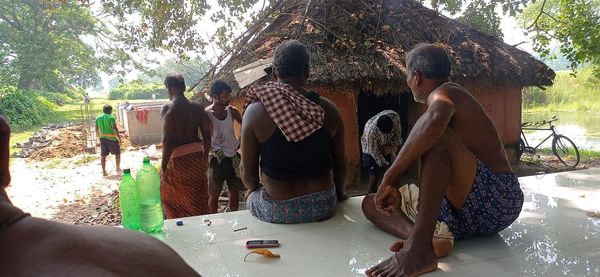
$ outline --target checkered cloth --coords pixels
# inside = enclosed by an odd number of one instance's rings
[[[361,138],[362,153],[371,155],[379,167],[386,167],[390,164],[385,157],[388,154],[392,155],[391,160],[395,160],[395,158],[403,141],[401,137],[401,129],[400,116],[395,112],[391,110],[384,110],[368,120],[365,126],[363,134]],[[389,116],[393,122],[393,130],[388,134],[383,134],[377,126],[378,118],[384,115]],[[387,148],[391,153],[385,153]]]
[[[262,102],[270,116],[289,142],[298,142],[309,136],[319,129],[323,127],[325,113],[322,107],[313,102],[289,85],[277,82],[270,82],[264,85],[250,87],[245,99],[244,110],[252,103],[256,101]]]

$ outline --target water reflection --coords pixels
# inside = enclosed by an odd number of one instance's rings
[[[352,247],[352,253],[349,258],[348,265],[349,272],[350,272],[355,276],[365,276],[364,273],[366,270],[380,263],[386,259],[381,257],[374,261],[373,258],[377,258],[377,255],[373,255],[367,248],[367,247],[360,244],[357,244]]]
[[[555,124],[558,132],[565,135],[573,140],[576,145],[581,149],[590,149],[600,151],[600,113],[582,112],[537,112],[535,113],[523,113],[522,117],[523,122],[535,122],[549,119],[554,115],[558,116],[559,120]],[[537,142],[536,145],[550,133],[549,131],[528,131],[527,136],[528,140],[531,137],[533,141]],[[550,146],[551,140],[547,141],[545,146]]]
[[[600,242],[599,232],[600,220],[596,221],[585,217],[585,209],[581,209],[581,204],[576,205],[572,202],[579,200],[572,198],[581,193],[575,188],[567,188],[573,182],[561,183],[562,178],[554,178],[548,175],[544,182],[527,182],[527,187],[524,191],[525,197],[524,214],[534,213],[538,214],[540,218],[523,216],[508,229],[500,233],[506,243],[517,253],[523,254],[515,260],[525,276],[555,276],[559,274],[570,276],[597,276],[600,271],[599,257],[598,257]],[[581,180],[573,183],[586,183]],[[597,200],[594,206],[598,207]],[[575,184],[576,188],[581,184]]]

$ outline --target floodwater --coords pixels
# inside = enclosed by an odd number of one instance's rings
[[[558,116],[558,121],[554,122],[557,132],[568,137],[576,144],[579,149],[584,149],[600,151],[600,112],[538,112],[534,113],[523,113],[522,118],[522,122],[535,122],[543,120],[548,120],[554,116]],[[533,140],[536,145],[550,134],[550,131],[526,131],[527,138],[531,145]],[[551,138],[542,145],[547,147],[551,147]],[[546,124],[544,128],[548,126]]]

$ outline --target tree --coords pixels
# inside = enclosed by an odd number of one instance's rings
[[[170,60],[160,65],[156,68],[151,70],[139,77],[139,81],[146,84],[151,83],[162,83],[166,75],[175,72],[181,73],[183,76],[188,86],[193,85],[201,81],[200,79],[209,70],[210,64],[206,61],[199,58],[188,59],[190,58],[178,61]]]
[[[534,45],[534,49],[542,58],[557,59],[556,50],[570,61],[572,70],[576,70],[579,65],[589,63],[596,66],[596,74],[600,76],[600,0],[479,0],[475,1],[465,0],[419,0],[430,4],[437,11],[445,11],[453,17],[466,24],[492,35],[502,38],[500,27],[501,16],[506,15],[517,18],[521,26],[530,36]]]
[[[574,70],[581,64],[589,63],[595,66],[595,74],[600,77],[600,0],[542,0],[528,6],[518,17],[520,25],[531,33],[534,43],[535,50],[540,53],[542,58],[557,58],[555,51],[551,51],[554,46],[558,45],[558,52],[569,60],[571,69]]]
[[[125,22],[128,17],[135,16],[142,19],[136,22],[127,22],[118,27],[124,33],[128,34],[129,49],[135,50],[143,45],[159,48],[171,49],[182,55],[187,51],[194,51],[204,54],[213,41],[226,54],[232,50],[232,46],[251,39],[234,30],[245,29],[257,22],[261,23],[278,12],[282,5],[297,1],[267,0],[241,0],[217,1],[211,6],[204,0],[191,0],[187,1],[101,0],[105,12],[113,14]],[[479,29],[490,35],[502,38],[502,33],[500,27],[501,17],[506,15],[523,19],[523,26],[528,27],[537,51],[548,54],[550,49],[554,47],[551,42],[555,42],[573,65],[590,62],[600,66],[600,44],[598,39],[600,35],[598,17],[600,10],[597,0],[484,0],[483,0],[417,0],[472,27]],[[211,21],[219,26],[215,33],[206,38],[197,26],[200,18],[207,16],[210,11]],[[265,25],[258,24],[260,28]]]
[[[0,53],[4,54],[0,59],[0,78],[15,81],[19,89],[44,89],[54,91],[62,91],[66,87],[75,85],[85,87],[92,86],[97,82],[98,78],[96,70],[98,62],[93,48],[82,41],[82,35],[98,35],[97,21],[90,13],[88,9],[74,1],[45,1],[23,0],[18,1],[8,0],[0,0]]]

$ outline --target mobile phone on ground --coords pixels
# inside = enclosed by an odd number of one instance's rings
[[[253,248],[266,248],[277,247],[280,245],[279,244],[278,240],[250,240],[246,242],[246,248],[250,249]]]

